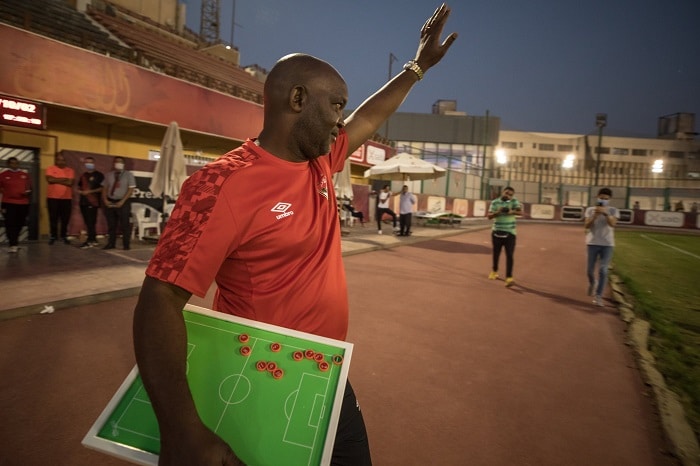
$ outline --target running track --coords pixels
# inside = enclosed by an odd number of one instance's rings
[[[679,465],[668,454],[649,392],[642,382],[629,348],[625,344],[625,326],[610,303],[604,308],[593,307],[586,295],[584,236],[581,226],[520,224],[515,267],[516,286],[506,290],[503,281],[489,281],[490,245],[488,229],[345,258],[352,303],[349,339],[355,346],[350,377],[358,395],[368,428],[375,465],[582,465]],[[0,322],[2,361],[0,383],[0,466],[127,464],[81,447],[80,441],[134,363],[131,342],[131,317],[136,298],[127,298],[65,310],[46,316],[31,316]],[[193,300],[195,304],[207,305],[207,300]]]

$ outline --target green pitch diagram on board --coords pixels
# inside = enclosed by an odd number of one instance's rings
[[[296,465],[323,465],[329,462],[352,351],[351,344],[234,317],[189,305],[184,312],[188,338],[187,376],[197,409],[204,423],[231,445],[238,456],[249,466]],[[142,464],[156,464],[160,446],[158,425],[149,399],[135,367],[83,441],[84,445]]]

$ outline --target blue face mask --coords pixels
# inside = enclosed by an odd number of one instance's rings
[[[605,199],[598,199],[598,204],[602,206],[607,206],[609,204],[609,200]]]
[[[93,163],[85,163],[85,168],[88,170],[93,170],[95,168],[95,164]]]

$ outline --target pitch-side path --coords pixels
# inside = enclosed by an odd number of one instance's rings
[[[649,392],[642,381],[629,348],[625,344],[625,325],[610,302],[603,308],[594,307],[585,293],[585,250],[581,226],[529,224],[519,226],[515,273],[517,285],[507,290],[502,280],[487,281],[491,251],[488,229],[345,257],[352,305],[349,339],[355,346],[350,378],[357,392],[368,428],[375,466],[434,465],[528,465],[635,466],[680,464],[669,456]],[[61,465],[122,465],[127,464],[80,446],[82,438],[134,364],[131,336],[131,318],[136,298],[131,297],[0,322],[0,414],[0,466]],[[206,305],[206,300],[194,300],[195,304]]]

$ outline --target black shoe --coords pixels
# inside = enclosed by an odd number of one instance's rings
[[[92,245],[88,242],[84,242],[80,247],[80,249],[87,249],[92,247]]]
[[[71,244],[69,239],[65,238],[64,237],[63,242],[64,244],[69,245]]]
[[[55,238],[50,238],[48,243],[49,245],[53,245],[55,242]]]
[[[105,246],[101,249],[106,250],[116,249],[114,245],[109,245],[109,244]]]

